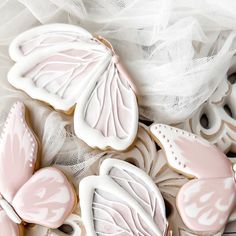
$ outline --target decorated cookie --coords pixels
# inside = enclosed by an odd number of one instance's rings
[[[219,232],[214,233],[214,232],[210,233],[202,232],[203,233],[197,232],[195,232],[187,227],[184,223],[182,219],[176,206],[176,198],[168,194],[165,194],[164,196],[166,203],[167,201],[167,206],[169,210],[168,223],[169,223],[168,232],[168,236],[220,236],[222,235],[224,230],[223,229]]]
[[[215,92],[206,103],[204,103],[202,107],[195,112],[191,118],[179,125],[179,127],[196,134],[202,137],[218,147],[225,153],[231,153],[230,156],[232,156],[232,153],[236,153],[236,103],[235,105],[236,97],[236,84],[231,85],[226,78],[219,86]]]
[[[30,129],[25,119],[25,108],[22,102],[17,102],[12,108],[6,121],[2,134],[0,144],[0,216],[1,234],[4,235],[18,236],[22,234],[23,227],[23,223],[32,223],[41,225],[52,228],[58,228],[72,212],[76,203],[76,197],[72,186],[62,172],[52,167],[44,168],[34,173],[35,167],[37,162],[38,146],[37,141],[33,133]]]
[[[235,175],[232,164],[221,151],[209,142],[183,130],[160,124],[155,124],[150,127],[152,135],[165,152],[169,165],[177,171],[188,177],[191,180],[183,186],[178,193],[176,203],[180,216],[187,227],[195,232],[216,233],[221,231],[226,224],[229,217],[235,206],[236,200],[236,190]]]
[[[169,166],[167,162],[163,150],[157,150],[157,147],[153,138],[150,136],[149,129],[146,125],[139,123],[139,127],[137,137],[132,148],[129,149],[129,151],[122,152],[116,153],[118,152],[112,152],[108,157],[126,161],[132,164],[146,172],[150,176],[153,181],[158,187],[163,194],[169,194],[175,197],[177,193],[182,185],[187,182],[187,178],[173,171]]]
[[[29,225],[25,230],[25,236],[84,236],[86,235],[84,230],[83,228],[82,221],[79,215],[73,214],[71,214],[65,221],[61,227],[57,229],[53,229],[46,227],[38,225]]]
[[[89,146],[103,149],[110,148],[118,150],[125,150],[132,144],[136,136],[138,125],[138,110],[137,101],[135,93],[136,90],[131,78],[122,65],[120,60],[110,43],[106,40],[100,37],[94,37],[84,29],[77,26],[62,24],[52,24],[34,28],[19,35],[11,44],[9,51],[11,58],[16,62],[9,72],[8,77],[9,82],[15,87],[24,91],[33,98],[46,102],[58,110],[70,112],[75,108],[74,117],[74,129],[77,136],[86,142]]]
[[[161,236],[166,235],[167,229],[167,223],[165,215],[165,207],[163,199],[158,189],[154,183],[146,173],[133,165],[123,161],[112,159],[106,159],[102,164],[100,168],[100,176],[90,176],[83,179],[80,185],[80,200],[82,219],[88,236],[103,235],[129,235],[136,236],[140,235]]]

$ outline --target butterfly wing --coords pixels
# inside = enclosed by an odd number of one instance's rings
[[[183,220],[187,227],[194,231],[209,232],[217,232],[221,230],[225,225],[231,213],[235,206],[236,198],[236,189],[235,182],[234,178],[219,178],[217,179],[198,179],[190,181],[182,187],[178,194],[177,199],[177,205],[180,214]]]
[[[88,235],[115,235],[119,236],[126,235],[132,235],[136,236],[141,235],[159,236],[164,235],[167,226],[164,214],[165,210],[163,200],[157,188],[145,173],[136,167],[132,167],[131,164],[121,161],[112,160],[115,168],[119,168],[108,172],[112,171],[112,175],[106,175],[109,162],[106,162],[101,169],[102,176],[90,176],[82,180],[80,184],[80,202],[82,214],[82,218]],[[120,169],[120,163],[123,163],[124,170]],[[130,169],[126,173],[125,169]],[[115,164],[119,163],[119,167]]]
[[[24,91],[33,98],[46,102],[56,109],[68,112],[72,109],[81,94],[88,85],[98,78],[112,58],[112,52],[103,44],[91,36],[80,34],[81,29],[74,26],[56,25],[55,31],[49,32],[54,25],[50,26],[41,27],[34,29],[19,36],[13,43],[10,51],[13,58],[18,60],[8,73],[8,81],[15,87]],[[28,36],[32,33],[36,38],[35,40],[43,39],[39,46],[32,47],[35,49],[30,49],[30,54],[23,51],[29,51],[29,46],[24,50],[25,44],[31,44],[31,37]],[[67,36],[73,43],[67,41]],[[73,34],[70,37],[66,34]],[[63,28],[60,32],[60,26]]]
[[[57,48],[64,44],[71,43],[71,44],[83,41],[90,41],[93,37],[89,32],[79,26],[75,26],[66,24],[49,24],[47,25],[39,26],[24,32],[16,37],[11,43],[9,50],[10,57],[15,61],[18,61],[31,54],[39,52],[43,50],[47,50],[52,47]]]
[[[0,208],[0,235],[3,236],[18,236],[22,235],[22,230],[21,226],[18,225],[9,219],[5,212]]]
[[[29,223],[33,223],[45,226],[51,228],[57,228],[63,224],[66,219],[72,212],[77,202],[76,197],[74,190],[72,186],[62,172],[52,167],[48,167],[40,170],[35,173],[20,189],[16,194],[13,200],[12,205],[19,216],[25,221]]]
[[[151,215],[161,231],[161,232],[165,232],[167,224],[165,213],[165,206],[164,201],[160,192],[150,177],[142,170],[136,167],[135,166],[124,161],[113,159],[106,159],[100,167],[100,175],[107,175],[115,182],[130,194],[143,208],[147,213]]]
[[[225,178],[233,176],[232,167],[231,163],[225,155],[216,147],[205,140],[200,138],[195,135],[179,129],[170,126],[159,124],[155,124],[151,126],[150,130],[154,138],[160,146],[164,149],[168,162],[173,168],[182,173],[189,176],[200,178]]]
[[[87,143],[90,147],[97,147],[101,149],[105,149],[110,147],[117,150],[125,150],[132,144],[136,136],[138,127],[138,109],[136,97],[134,92],[130,86],[129,82],[125,79],[122,76],[117,69],[115,64],[112,60],[106,69],[104,71],[97,82],[86,88],[86,90],[80,98],[80,101],[76,107],[74,117],[74,127],[76,135]]]
[[[0,192],[7,201],[11,202],[15,194],[22,185],[32,176],[34,169],[35,164],[37,160],[37,152],[38,146],[37,141],[33,133],[30,129],[25,119],[25,108],[23,103],[18,102],[13,105],[10,111],[3,130],[0,143]]]

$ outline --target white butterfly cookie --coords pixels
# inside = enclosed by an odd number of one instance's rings
[[[11,58],[16,62],[9,72],[8,77],[8,81],[15,87],[24,91],[33,98],[46,102],[58,110],[70,112],[75,108],[74,117],[74,128],[76,135],[92,147],[96,147],[103,149],[110,147],[117,150],[125,150],[132,144],[136,136],[138,127],[138,107],[135,92],[136,90],[131,78],[122,65],[119,59],[111,45],[108,41],[100,37],[95,38],[88,32],[84,29],[77,26],[62,24],[51,24],[34,28],[21,34],[11,43],[9,51]]]
[[[162,236],[167,234],[167,222],[165,214],[165,206],[164,201],[157,187],[148,175],[142,170],[127,162],[114,159],[106,159],[102,164],[100,168],[100,176],[90,176],[83,179],[80,184],[80,200],[82,219],[86,229],[87,235],[92,236],[104,236],[111,235],[122,236],[126,235],[135,236],[143,235],[147,236]]]

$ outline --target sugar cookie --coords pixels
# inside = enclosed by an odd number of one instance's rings
[[[170,166],[180,173],[191,178],[195,178],[184,184],[178,193],[176,203],[178,209],[183,221],[187,227],[195,232],[203,233],[217,233],[221,231],[226,224],[229,217],[235,206],[236,198],[236,190],[235,175],[236,167],[233,167],[231,163],[228,159],[219,149],[212,145],[207,141],[195,135],[182,130],[165,125],[159,124],[155,124],[151,126],[150,130],[154,138],[157,142],[162,147],[165,152],[167,160]]]
[[[136,89],[130,76],[125,69],[110,43],[102,37],[94,37],[84,29],[77,26],[62,24],[49,24],[32,29],[21,34],[11,43],[9,51],[11,58],[17,62],[15,64],[8,73],[8,81],[15,87],[24,91],[33,98],[46,102],[58,110],[70,112],[75,108],[74,117],[74,129],[76,135],[90,146],[102,149],[111,148],[117,150],[126,150],[133,142],[137,134],[138,122],[138,108],[136,96]]]
[[[0,209],[0,215],[1,233],[4,232],[4,235],[18,236],[23,234],[20,230],[24,222],[38,224],[53,228],[59,227],[72,212],[76,203],[76,198],[74,190],[72,186],[62,172],[53,167],[44,168],[34,173],[35,166],[37,162],[37,158],[38,146],[37,141],[33,133],[29,127],[25,119],[25,108],[23,103],[17,102],[13,106],[5,123],[2,134],[0,144]]]
[[[231,85],[226,78],[219,86],[213,95],[209,99],[209,100],[205,103],[195,112],[191,118],[182,123],[178,125],[178,127],[188,131],[196,134],[202,137],[218,147],[225,153],[231,153],[230,156],[234,153],[236,153],[236,106],[235,102],[236,98],[236,84]],[[236,154],[232,156],[236,158]]]
[[[167,234],[167,221],[165,215],[165,207],[163,199],[157,187],[148,175],[142,170],[127,162],[113,159],[106,159],[102,164],[100,168],[100,176],[90,176],[83,179],[80,184],[80,188],[79,192],[82,217],[86,231],[89,236],[114,234],[136,236],[140,235],[140,232],[153,236],[162,236]]]

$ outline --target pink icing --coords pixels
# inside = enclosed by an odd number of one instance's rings
[[[25,120],[25,109],[23,103],[19,102],[13,106],[5,123],[5,127],[3,129],[2,136],[0,144],[0,192],[7,201],[11,203],[14,196],[19,189],[32,175],[34,170],[34,166],[37,158],[37,142],[32,132],[28,126]]]
[[[62,172],[54,168],[48,167],[50,168],[45,168],[38,171],[32,176],[30,180],[25,183],[17,193],[13,200],[12,205],[21,218],[25,221],[30,223],[34,223],[46,226],[52,228],[57,228],[62,225],[66,218],[71,214],[76,203],[76,199],[73,188],[66,178]]]
[[[200,232],[208,231],[217,232],[222,229],[227,222],[229,216],[235,206],[236,200],[236,187],[235,183],[234,178],[230,178],[212,179],[205,179],[193,180],[189,182],[183,186],[178,194],[177,199],[177,205],[180,214],[183,220],[187,227],[194,231],[202,231]]]
[[[100,131],[104,137],[112,136],[124,139],[128,137],[132,131],[133,124],[135,115],[134,112],[133,107],[137,105],[132,101],[136,100],[133,92],[130,88],[126,80],[119,77],[117,71],[111,63],[109,70],[103,74],[101,78],[92,92],[87,101],[85,113],[85,119],[90,126],[95,129]]]
[[[20,231],[18,225],[11,221],[7,215],[6,215],[4,211],[0,210],[0,232],[1,236],[20,236]]]
[[[192,177],[198,178],[190,181],[182,187],[177,196],[177,206],[180,214],[184,222],[191,230],[199,232],[218,232],[224,227],[235,205],[236,199],[236,186],[232,164],[225,155],[217,148],[206,141],[194,135],[179,129],[159,124],[161,125],[152,125],[151,130],[166,152],[167,159],[170,165],[180,172]]]

